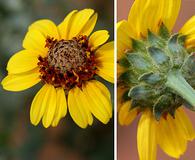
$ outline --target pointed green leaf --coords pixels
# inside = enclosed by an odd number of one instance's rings
[[[169,39],[170,35],[168,28],[163,24],[165,23],[162,23],[159,30],[159,34],[162,38],[166,40]]]
[[[158,73],[148,72],[150,73],[146,73],[139,77],[139,81],[142,81],[148,84],[153,85],[158,84],[156,83],[162,82],[163,79],[161,75]]]
[[[177,34],[173,35],[169,40],[168,43],[168,47],[170,54],[171,54],[174,65],[174,66],[178,67],[176,66],[180,66],[182,65],[186,55],[187,55],[186,51],[185,50],[178,42],[178,38],[179,34]]]
[[[191,53],[187,58],[183,65],[181,71],[182,69],[182,73],[183,73],[186,78],[187,76],[187,79],[194,79],[195,75],[195,53]]]
[[[159,121],[161,116],[166,112],[168,112],[168,110],[171,105],[172,101],[172,99],[170,95],[162,95],[157,101],[154,105],[153,109],[153,113],[156,119],[157,120]]]
[[[138,85],[132,88],[131,89],[129,92],[128,96],[133,99],[136,100],[140,101],[144,101],[148,102],[149,99],[151,98],[151,99],[156,97],[158,94],[158,92],[147,85]]]
[[[126,68],[130,66],[130,64],[126,57],[121,58],[119,61],[118,61],[120,66],[125,67],[126,67]]]
[[[170,59],[164,52],[164,51],[158,48],[154,47],[149,47],[148,50],[149,53],[152,58],[155,62],[158,67],[159,65],[159,68],[163,71],[169,70],[168,69],[170,65]]]
[[[179,35],[178,39],[178,43],[182,46],[186,45],[185,44],[185,43],[187,36],[185,35]]]
[[[170,50],[174,52],[178,52],[178,47],[177,49],[178,45],[178,38],[179,34],[175,34],[171,36],[168,42],[168,46]]]
[[[150,68],[152,67],[150,63],[150,62],[147,61],[146,58],[139,54],[133,53],[129,54],[127,54],[127,58],[132,67],[135,71],[139,73],[143,73],[152,69]]]
[[[152,47],[153,46],[163,48],[165,47],[166,43],[165,41],[164,41],[158,36],[154,34],[149,30],[148,31],[148,41]]]
[[[138,82],[138,80],[135,74],[134,74],[129,70],[125,72],[120,75],[119,80],[123,81],[125,84],[137,84]]]
[[[169,108],[169,113],[174,119],[175,117],[175,113],[178,107],[182,106],[183,102],[183,100],[180,96],[176,95],[172,95],[172,97],[174,97],[172,101],[172,104]]]
[[[146,48],[145,43],[139,40],[132,39],[132,47],[134,51],[138,51],[145,52],[146,50]]]

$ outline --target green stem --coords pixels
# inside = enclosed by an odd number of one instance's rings
[[[180,96],[184,99],[190,104],[194,107],[195,105],[195,91],[188,83],[184,78],[182,74],[179,70],[169,71],[167,78],[167,81],[165,85],[168,87],[172,89]]]

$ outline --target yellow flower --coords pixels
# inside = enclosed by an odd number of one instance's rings
[[[195,111],[195,98],[194,83],[195,73],[194,68],[195,66],[194,55],[191,51],[195,48],[195,17],[192,17],[182,28],[178,34],[172,34],[171,32],[178,16],[181,4],[181,0],[135,0],[129,13],[128,20],[123,20],[117,23],[117,48],[119,72],[118,73],[118,96],[119,112],[118,116],[120,125],[129,125],[137,116],[140,112],[141,116],[139,121],[137,135],[137,143],[140,160],[155,160],[158,144],[165,153],[174,158],[179,158],[185,152],[187,145],[187,141],[192,141],[195,137],[195,131],[188,117],[181,106],[184,106]]]
[[[113,55],[113,42],[106,43],[109,37],[108,31],[104,30],[97,31],[91,34],[95,26],[97,19],[97,14],[91,9],[84,9],[80,11],[75,10],[69,13],[61,23],[57,26],[51,21],[46,19],[35,21],[29,28],[23,42],[23,47],[24,49],[13,55],[10,59],[7,66],[8,75],[2,81],[3,88],[10,91],[21,91],[29,88],[40,82],[44,84],[33,100],[30,111],[30,119],[33,125],[37,125],[42,118],[43,127],[57,126],[61,118],[65,117],[68,109],[72,118],[76,124],[82,128],[85,128],[93,123],[93,115],[104,124],[108,123],[112,115],[111,99],[109,91],[103,84],[96,79],[97,75],[112,83],[113,83],[113,64],[114,60]]]

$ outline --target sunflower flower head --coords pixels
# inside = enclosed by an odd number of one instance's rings
[[[68,109],[72,118],[76,124],[82,128],[85,128],[93,123],[93,115],[103,123],[107,124],[112,115],[111,98],[108,89],[100,82],[95,78],[99,76],[112,83],[113,81],[113,42],[106,43],[109,37],[108,31],[104,30],[97,31],[91,34],[95,26],[97,19],[97,14],[91,9],[84,9],[80,11],[75,10],[71,12],[65,17],[64,21],[57,26],[52,21],[44,19],[34,22],[29,28],[23,42],[23,50],[13,55],[10,59],[7,66],[8,76],[3,79],[2,84],[4,89],[12,91],[19,91],[27,89],[40,82],[44,84],[33,100],[30,111],[30,119],[32,124],[36,125],[42,120],[44,127],[57,126],[61,118],[65,117]]]
[[[118,41],[117,41],[119,73],[118,78],[118,91],[121,92],[119,100],[120,107],[119,112],[119,122],[123,125],[127,125],[131,123],[140,112],[142,115],[138,127],[137,137],[138,149],[140,160],[156,160],[156,155],[157,145],[160,145],[164,152],[171,156],[171,157],[178,158],[185,152],[187,141],[195,139],[195,134],[194,129],[185,113],[181,107],[183,106],[194,111],[195,109],[195,85],[194,81],[195,77],[195,54],[191,51],[195,48],[192,44],[192,40],[194,37],[194,29],[188,27],[192,27],[192,21],[185,24],[179,33],[172,33],[172,29],[173,27],[179,12],[181,1],[179,0],[173,0],[167,1],[163,0],[157,1],[153,0],[149,0],[146,2],[142,0],[135,0],[129,14],[128,21],[124,20],[118,23]]]

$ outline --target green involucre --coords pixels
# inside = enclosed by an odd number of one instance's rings
[[[170,35],[167,28],[163,24],[159,31],[158,35],[151,33],[153,32],[148,31],[147,39],[142,40],[138,40],[132,39],[132,50],[125,52],[125,56],[119,61],[119,65],[123,66],[126,70],[119,78],[119,83],[125,86],[130,89],[123,95],[124,101],[128,99],[132,101],[131,108],[138,107],[142,110],[149,107],[153,112],[158,121],[162,115],[169,113],[174,117],[175,110],[183,104],[190,109],[195,110],[195,92],[193,88],[195,87],[195,58],[194,54],[186,50],[184,46],[185,36],[177,34]]]

